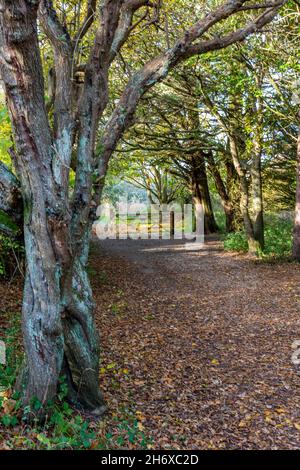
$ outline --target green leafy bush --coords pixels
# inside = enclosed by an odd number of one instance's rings
[[[23,271],[24,257],[24,248],[21,242],[17,240],[12,239],[5,235],[0,234],[0,277],[4,277],[8,278],[12,277],[19,271]]]
[[[275,216],[270,216],[266,219],[265,236],[265,247],[263,255],[275,257],[287,257],[291,255],[293,232],[293,222],[290,220],[281,219]]]
[[[235,233],[230,233],[225,236],[224,241],[224,248],[226,251],[230,251],[247,252],[248,248],[248,244],[246,236],[244,232],[233,232]]]
[[[259,255],[263,258],[276,258],[289,257],[291,254],[293,231],[293,222],[289,219],[285,219],[273,214],[268,214],[265,219],[265,246],[264,251]],[[247,238],[244,232],[228,233],[224,239],[224,249],[227,251],[232,251],[247,252],[248,248]]]

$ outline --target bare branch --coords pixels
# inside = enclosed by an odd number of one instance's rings
[[[222,37],[216,37],[213,39],[201,42],[197,44],[189,45],[183,55],[183,59],[191,57],[195,55],[204,53],[210,51],[219,50],[227,47],[234,43],[243,41],[246,37],[261,30],[264,25],[272,21],[277,14],[279,9],[287,1],[283,1],[276,8],[268,9],[261,15],[251,22],[250,22],[243,28],[241,28],[226,36]]]
[[[71,40],[67,28],[60,22],[56,12],[53,6],[53,0],[41,0],[38,14],[43,30],[52,44],[55,48],[62,55],[69,55],[72,49]]]
[[[135,12],[144,6],[153,7],[153,3],[147,0],[132,0],[125,2],[121,9],[120,13],[120,17],[117,29],[116,29],[113,42],[111,47],[110,56],[110,62],[112,62],[121,48],[128,38],[130,34],[146,17],[147,13],[140,18],[135,24],[132,24],[133,17]]]
[[[86,35],[93,23],[95,18],[97,0],[88,0],[87,12],[84,20],[78,31],[75,35],[75,39],[74,40],[75,44],[79,44],[77,43]]]

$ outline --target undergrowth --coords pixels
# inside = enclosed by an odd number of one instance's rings
[[[262,253],[258,253],[259,257],[266,260],[279,259],[289,259],[291,256],[292,243],[293,227],[293,223],[291,220],[283,219],[275,215],[268,215],[265,220],[265,247]],[[241,231],[225,235],[223,239],[224,245],[224,249],[228,251],[248,252],[248,245],[245,233]]]

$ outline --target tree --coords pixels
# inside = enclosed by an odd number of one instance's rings
[[[13,130],[14,144],[11,152],[23,199],[24,233],[27,261],[22,320],[26,359],[26,363],[18,380],[24,403],[28,405],[35,396],[43,407],[56,395],[60,374],[66,375],[69,399],[99,414],[105,410],[98,379],[99,351],[98,337],[93,320],[93,298],[86,269],[88,258],[90,232],[95,210],[98,204],[109,159],[124,132],[132,123],[135,110],[142,96],[180,62],[192,56],[224,48],[256,32],[274,18],[285,1],[253,5],[249,1],[230,0],[204,15],[200,20],[189,26],[173,45],[147,62],[129,79],[98,143],[97,138],[100,120],[109,103],[109,77],[112,64],[133,30],[149,19],[149,9],[155,8],[158,13],[160,2],[156,5],[148,0],[104,0],[100,2],[89,0],[81,13],[76,12],[76,20],[70,29],[63,5],[61,19],[57,13],[51,0],[0,0],[0,69]],[[51,112],[45,102],[44,76],[37,19],[53,50],[54,64],[53,94],[50,101]],[[78,51],[86,49],[85,39],[90,35],[93,39],[84,64],[80,63]],[[69,194],[69,181],[71,164],[76,173],[74,191]],[[84,72],[84,85],[77,85],[75,75]],[[236,24],[229,22],[233,15],[238,15]],[[72,15],[76,6],[72,3],[70,8]],[[74,24],[80,25],[75,31]]]
[[[186,82],[173,74],[164,86],[157,87],[157,91],[146,97],[139,107],[139,112],[131,132],[127,133],[119,150],[124,159],[128,160],[130,154],[131,165],[135,162],[138,155],[142,154],[144,158],[140,162],[140,169],[146,173],[147,168],[145,162],[147,158],[158,166],[167,168],[172,175],[181,181],[181,185],[185,185],[196,205],[203,206],[205,227],[205,233],[215,233],[218,229],[214,216],[209,189],[206,165],[206,155],[203,150],[203,146],[210,148],[211,143],[207,144],[203,124],[199,119],[198,110],[198,100],[185,89]],[[186,79],[188,72],[193,75],[193,71],[185,68],[182,73]]]

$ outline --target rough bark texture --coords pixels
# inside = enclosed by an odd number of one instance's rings
[[[253,153],[252,157],[251,168],[252,190],[252,196],[253,202],[252,206],[253,214],[253,224],[254,236],[259,245],[260,250],[264,248],[264,227],[263,204],[263,192],[262,171],[261,164],[263,149],[262,141],[263,111],[263,102],[262,97],[260,94],[255,100],[253,107],[254,123]],[[256,78],[256,82],[258,90],[262,90],[262,74],[260,68]]]
[[[208,157],[209,168],[214,180],[215,185],[221,200],[225,215],[226,219],[226,232],[230,233],[236,230],[235,218],[236,220],[236,213],[234,204],[230,197],[230,191],[226,188],[220,173],[216,164],[213,158],[213,154],[209,154]]]
[[[200,159],[193,159],[192,181],[193,189],[193,198],[196,203],[203,206],[204,216],[204,228],[205,234],[209,234],[214,233],[218,231],[218,227],[216,223],[212,207],[206,171],[204,158],[200,156]]]
[[[14,163],[22,194],[24,218],[24,234],[27,262],[23,307],[23,332],[26,356],[26,365],[17,383],[22,390],[25,403],[30,403],[34,396],[44,405],[56,395],[60,374],[66,374],[69,387],[69,398],[101,414],[104,409],[98,378],[99,344],[93,318],[93,300],[86,269],[93,210],[98,203],[109,159],[126,129],[130,126],[140,98],[182,60],[193,55],[223,48],[243,39],[273,19],[283,1],[270,8],[265,6],[263,13],[240,29],[220,38],[198,41],[210,28],[242,9],[245,1],[228,1],[199,20],[166,52],[150,61],[129,81],[106,127],[103,138],[98,144],[99,152],[95,152],[99,121],[108,103],[108,81],[110,65],[132,30],[133,15],[136,10],[153,4],[147,0],[105,0],[99,3],[99,22],[88,62],[85,66],[84,82],[78,104],[78,91],[73,85],[73,61],[78,43],[85,35],[95,19],[94,10],[96,2],[88,1],[88,15],[72,39],[66,26],[61,24],[50,0],[0,0],[0,71],[3,82],[14,135]],[[54,89],[50,105],[53,109],[55,127],[51,129],[44,100],[44,81],[38,40],[37,17],[38,13],[41,26],[53,49],[54,61]],[[71,202],[68,190],[70,164],[73,150],[77,154],[73,162],[76,173],[74,196]],[[3,189],[11,196],[12,182],[3,170],[0,182],[6,181]],[[9,200],[1,196],[0,203],[4,206]],[[97,198],[92,200],[93,191]]]
[[[245,232],[247,237],[249,253],[255,255],[260,247],[259,248],[259,244],[255,238],[253,226],[249,211],[249,184],[247,178],[245,169],[244,169],[239,157],[238,145],[236,140],[234,136],[230,136],[230,148],[233,162],[237,173],[239,178],[240,186],[240,208],[242,216],[243,216]]]
[[[71,241],[69,204],[67,199],[68,181],[66,166],[61,164],[61,158],[69,159],[68,145],[70,133],[63,108],[57,113],[56,124],[60,131],[55,132],[55,140],[52,139],[44,102],[44,85],[37,38],[37,2],[20,2],[5,2],[0,19],[1,41],[5,48],[5,57],[1,57],[1,73],[4,83],[14,134],[16,149],[14,162],[21,185],[24,205],[24,235],[27,258],[27,267],[23,307],[23,332],[26,355],[26,364],[18,381],[18,386],[22,390],[25,403],[29,403],[34,396],[43,404],[56,395],[59,377],[62,372],[63,363],[68,365],[73,394],[77,401],[93,409],[101,409],[103,404],[98,385],[98,354],[97,335],[93,324],[91,295],[84,263],[81,263],[82,253],[74,253]]]
[[[254,236],[259,245],[260,249],[264,249],[264,227],[263,204],[262,182],[261,161],[261,152],[259,146],[255,145],[253,158],[251,170],[252,184],[253,211],[253,224]]]
[[[299,132],[297,144],[297,162],[296,179],[297,183],[296,196],[295,219],[294,225],[293,248],[293,258],[300,262],[300,130]]]

